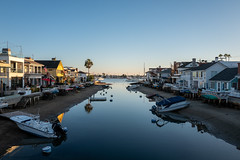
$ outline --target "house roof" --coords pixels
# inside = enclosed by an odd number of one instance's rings
[[[57,68],[60,62],[60,60],[53,60],[55,61],[49,60],[34,60],[37,62],[42,64],[48,68]]]
[[[209,62],[211,63],[206,63],[202,64],[197,67],[193,67],[189,70],[195,71],[200,70],[205,70],[212,66],[213,65],[217,63],[218,62]]]
[[[78,73],[86,74],[86,72],[80,71]]]
[[[191,63],[192,62],[182,62],[182,65],[177,68],[187,68],[185,67]]]
[[[44,66],[44,65],[33,60],[29,59],[24,58],[26,59],[24,59],[24,64],[29,64],[39,66]]]
[[[237,74],[238,72],[238,68],[227,68],[225,69],[210,79],[212,81],[229,81],[233,79]]]
[[[162,70],[161,73],[171,73],[171,68],[166,68]]]

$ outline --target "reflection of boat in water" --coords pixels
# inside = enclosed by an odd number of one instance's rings
[[[182,115],[177,112],[165,112],[163,113],[156,113],[157,117],[156,119],[152,119],[151,122],[156,124],[158,127],[162,127],[168,123],[170,123],[183,124],[187,122],[191,123],[193,128],[196,127],[197,127],[197,131],[202,133],[207,132],[209,132],[207,128],[203,123],[192,119],[186,116]],[[153,111],[152,114],[155,114]]]
[[[186,117],[180,114],[171,112],[167,112],[165,113],[159,113],[157,114],[158,118],[159,119],[152,119],[152,123],[156,123],[157,126],[161,127],[168,123],[168,122],[180,124],[180,123],[184,123],[190,120]]]
[[[162,100],[157,102],[156,101],[156,105],[152,106],[151,110],[157,112],[161,113],[162,112],[166,112],[179,110],[184,108],[188,106],[190,103],[186,101],[187,100],[183,97],[179,96],[169,98],[165,98],[159,95],[158,96],[163,99]]]

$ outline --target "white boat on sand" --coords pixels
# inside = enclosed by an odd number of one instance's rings
[[[25,131],[38,136],[48,138],[57,138],[64,134],[66,134],[66,129],[62,128],[60,123],[58,122],[51,123],[49,122],[40,121],[39,116],[33,117],[32,117],[25,115],[16,115],[9,118],[16,123],[19,128]]]
[[[179,110],[184,108],[188,106],[189,106],[190,103],[186,101],[187,100],[183,97],[179,96],[169,98],[165,98],[161,96],[160,97],[164,100],[162,100],[158,102],[156,102],[156,105],[152,106],[153,107],[149,110],[154,111],[159,113],[163,112],[167,112]]]

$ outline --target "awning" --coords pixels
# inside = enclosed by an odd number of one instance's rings
[[[55,82],[55,80],[51,80],[52,79],[47,78],[43,78],[42,80],[50,82],[50,79],[51,81],[51,82]]]

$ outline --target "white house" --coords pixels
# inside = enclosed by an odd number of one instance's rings
[[[191,69],[192,73],[192,78],[193,82],[192,84],[192,88],[204,88],[208,89],[210,88],[210,84],[209,79],[210,79],[222,71],[226,68],[236,68],[238,64],[238,62],[228,61],[214,61],[214,62],[202,64],[197,67],[195,67]]]
[[[6,87],[10,89],[15,89],[18,87],[24,87],[24,58],[22,58],[15,56],[11,54],[11,50],[8,48],[3,48],[2,51],[2,53],[0,53],[0,60],[5,62],[6,63],[10,65],[10,68],[7,68],[7,78],[3,78],[2,80],[5,85],[6,83]]]
[[[44,65],[36,62],[32,59],[29,57],[25,57],[24,62],[24,78],[25,86],[28,85],[40,85],[38,86],[42,85],[42,73],[44,72],[42,72]]]
[[[77,74],[76,82],[78,83],[82,83],[86,82],[87,78],[87,76],[86,72],[81,71],[80,70]]]
[[[184,65],[179,66],[178,69],[177,68],[179,75],[180,73],[180,77],[179,77],[176,82],[180,85],[178,86],[182,86],[187,88],[191,88],[192,80],[192,75],[191,68],[196,67],[200,66],[199,65],[196,61],[196,58],[193,58],[191,62],[186,62],[182,64]]]

